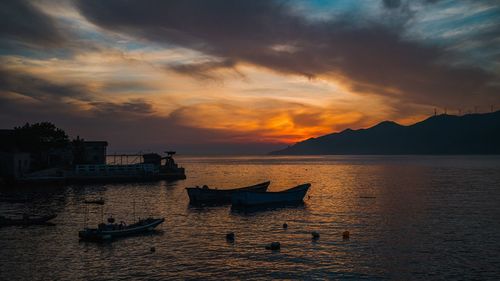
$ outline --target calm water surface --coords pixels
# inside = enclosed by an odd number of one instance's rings
[[[201,279],[206,280],[239,279],[267,280],[272,279],[388,279],[402,280],[423,279],[497,279],[500,273],[500,156],[359,156],[281,157],[178,157],[178,162],[186,168],[188,179],[183,181],[130,184],[75,185],[63,187],[30,188],[0,191],[2,197],[35,198],[28,204],[0,202],[0,215],[15,215],[25,211],[58,213],[55,226],[9,227],[0,228],[0,280],[132,280]],[[222,189],[252,184],[271,179],[270,190],[279,190],[306,182],[313,184],[304,205],[296,208],[267,209],[248,213],[232,212],[228,206],[196,208],[189,207],[185,187],[205,184]],[[137,217],[162,216],[167,219],[155,234],[118,240],[112,243],[98,244],[79,242],[77,232],[83,227],[85,218],[85,198],[104,197],[107,201],[104,210],[105,215],[111,214],[118,220],[133,221],[134,200]],[[91,226],[101,221],[101,206],[90,206],[88,219]],[[273,241],[281,241],[282,249],[273,253],[263,247]],[[225,234],[232,231],[237,235],[234,243],[225,242]],[[311,231],[319,231],[322,237],[316,242],[311,240]],[[341,234],[347,229],[351,234],[350,240],[344,241]],[[281,227],[285,221],[289,226],[286,231]],[[157,252],[149,252],[153,245]]]

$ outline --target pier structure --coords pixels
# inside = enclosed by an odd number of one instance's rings
[[[106,156],[107,164],[86,164],[76,165],[73,174],[68,177],[70,181],[120,181],[155,180],[186,179],[185,169],[181,167],[174,161],[173,156],[176,152],[168,151],[166,157],[156,153],[134,154],[115,154]]]

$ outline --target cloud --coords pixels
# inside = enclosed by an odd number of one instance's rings
[[[127,101],[119,103],[113,102],[90,102],[89,104],[93,106],[92,111],[100,115],[106,115],[112,117],[117,114],[125,117],[128,119],[137,117],[137,115],[149,115],[154,113],[152,104],[142,99],[132,99]]]
[[[176,124],[175,120],[167,116],[157,115],[152,103],[146,100],[136,98],[107,100],[102,97],[94,96],[79,84],[68,84],[62,85],[47,79],[43,79],[36,75],[23,70],[0,68],[0,128],[10,128],[29,122],[49,121],[66,130],[73,138],[77,135],[90,139],[104,139],[110,141],[112,151],[132,151],[139,148],[164,149],[169,146],[173,148],[181,148],[187,151],[190,146],[196,146],[197,137],[204,137],[209,140],[215,137],[220,137],[220,133],[208,130],[188,127]]]
[[[66,102],[58,100],[48,100],[42,103],[32,103],[17,99],[6,98],[0,91],[0,128],[10,128],[29,122],[49,121],[66,130],[71,137],[79,136],[89,140],[107,140],[110,144],[109,153],[118,152],[159,151],[174,149],[182,153],[224,154],[229,153],[265,153],[284,146],[282,142],[267,143],[259,140],[258,135],[252,134],[255,132],[237,132],[222,128],[207,128],[191,126],[181,120],[185,116],[173,115],[164,116],[155,114],[153,104],[143,100],[130,100],[122,102],[90,102],[86,103]],[[185,107],[186,112],[197,109]]]
[[[383,0],[383,3],[386,8],[388,8],[393,9],[391,8],[396,8],[400,7],[401,3],[401,0]]]
[[[204,80],[218,80],[222,79],[220,75],[216,71],[223,70],[231,70],[235,73],[242,77],[244,76],[236,70],[236,64],[234,60],[228,59],[222,60],[214,60],[197,63],[181,64],[176,64],[168,65],[167,68],[172,70],[178,73],[191,76],[194,78]]]
[[[48,79],[52,76],[42,79],[36,74],[16,68],[0,69],[0,126],[8,128],[28,122],[50,121],[67,130],[73,136],[79,135],[88,139],[105,139],[110,141],[114,150],[128,150],[139,147],[160,149],[164,146],[176,147],[192,153],[211,150],[223,153],[234,152],[246,146],[257,152],[263,153],[279,147],[284,143],[292,143],[308,138],[313,135],[320,135],[351,126],[357,127],[366,124],[367,120],[361,113],[347,110],[340,105],[330,106],[320,106],[269,98],[257,97],[250,99],[219,101],[206,101],[181,106],[168,113],[162,113],[157,107],[158,102],[143,98],[127,97],[108,97],[94,93],[89,88],[73,83],[61,84]]]
[[[194,128],[200,128],[210,130],[218,130],[224,133],[221,138],[214,139],[220,141],[229,139],[235,143],[249,141],[267,143],[278,143],[282,142],[291,143],[303,140],[311,136],[320,135],[352,126],[358,127],[366,124],[366,120],[360,112],[343,108],[339,105],[333,106],[315,106],[301,103],[285,101],[269,98],[259,98],[252,101],[212,102],[203,103],[181,107],[175,110],[170,114],[170,118],[177,124]]]
[[[435,106],[451,108],[471,108],[478,103],[482,105],[499,104],[498,31],[498,8],[489,1],[464,1],[459,3],[446,1],[302,1],[302,8],[294,1],[269,0],[237,1],[212,0],[146,1],[89,0],[28,2],[8,0],[0,3],[0,52],[0,126],[11,127],[26,122],[51,121],[75,134],[91,139],[108,139],[114,150],[129,150],[135,148],[179,148],[189,152],[226,151],[247,147],[260,152],[274,150],[268,147],[281,142],[289,143],[351,127],[356,128],[372,125],[382,119],[416,121]],[[321,9],[321,15],[305,15]]]
[[[447,53],[446,49],[403,39],[403,27],[371,22],[366,24],[357,24],[345,17],[335,19],[312,22],[290,11],[289,2],[277,1],[197,1],[193,0],[173,1],[150,1],[146,4],[142,1],[110,1],[86,0],[76,2],[83,15],[96,24],[104,28],[167,45],[174,44],[189,48],[220,58],[232,64],[247,63],[270,69],[280,73],[306,76],[310,78],[321,77],[343,77],[353,90],[391,96],[403,103],[412,102],[418,104],[452,106],[473,102],[479,97],[489,101],[498,101],[499,97],[495,95],[499,90],[497,76],[478,67],[462,66],[458,67],[440,61]],[[221,65],[208,63],[196,65],[177,66],[177,71],[203,78],[211,77],[209,72]],[[399,1],[384,1],[385,5],[392,8],[403,6]],[[275,46],[287,46],[286,51]]]
[[[2,0],[0,3],[0,31],[1,41],[8,40],[39,47],[51,47],[60,45],[65,40],[52,18],[41,11],[33,4],[33,1],[23,0]]]
[[[1,91],[4,98],[8,95],[15,95],[34,100],[39,102],[59,100],[69,97],[84,100],[88,100],[89,98],[88,90],[85,86],[76,84],[62,84],[44,79],[29,73],[3,67],[0,67],[0,93]]]
[[[198,153],[210,151],[217,153],[234,153],[248,146],[247,152],[260,153],[279,148],[284,141],[295,141],[303,139],[304,135],[312,131],[330,132],[329,124],[308,124],[300,121],[306,117],[301,115],[304,111],[315,110],[311,114],[320,114],[320,109],[297,104],[284,104],[280,101],[266,100],[255,102],[263,105],[254,110],[236,102],[222,103],[201,103],[183,106],[167,114],[161,114],[156,110],[154,102],[141,98],[121,98],[100,96],[82,85],[73,83],[62,84],[50,80],[50,76],[42,77],[25,69],[1,67],[0,72],[0,126],[6,128],[17,126],[27,122],[51,121],[66,130],[73,136],[79,135],[88,139],[108,139],[114,151],[130,151],[139,148],[161,150],[170,147],[193,153]],[[299,115],[294,121],[294,114]],[[319,120],[324,121],[322,115]]]

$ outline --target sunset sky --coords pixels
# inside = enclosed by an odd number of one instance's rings
[[[260,0],[239,1],[205,0],[184,0],[176,1],[150,0],[124,1],[118,0],[44,1],[2,0],[0,4],[0,128],[11,128],[28,122],[51,121],[74,137],[78,135],[89,140],[109,140],[109,152],[161,151],[171,149],[184,153],[265,153],[305,139],[351,128],[365,128],[384,120],[410,124],[431,115],[435,107],[453,114],[475,110],[489,113],[491,106],[500,109],[500,1],[392,0],[282,1]]]

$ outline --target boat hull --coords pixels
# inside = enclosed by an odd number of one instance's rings
[[[190,204],[194,205],[209,204],[230,204],[232,195],[236,192],[244,190],[259,192],[265,192],[267,189],[270,183],[269,181],[251,186],[244,187],[242,188],[221,190],[223,189],[214,189],[192,188],[186,188],[190,200]]]
[[[154,230],[157,226],[164,222],[164,217],[159,219],[151,219],[144,223],[139,225],[135,224],[125,228],[117,229],[108,229],[104,230],[96,229],[85,229],[79,232],[79,236],[81,240],[96,241],[103,241],[122,237],[133,236],[138,234],[150,232]]]
[[[233,194],[231,200],[233,207],[247,207],[269,205],[297,204],[302,202],[311,184],[303,184],[287,190],[279,192],[263,192],[241,191]]]
[[[51,215],[40,217],[23,219],[18,219],[0,218],[0,226],[24,226],[37,225],[41,225],[50,224],[50,220],[54,219],[57,215],[53,214],[55,215]]]

